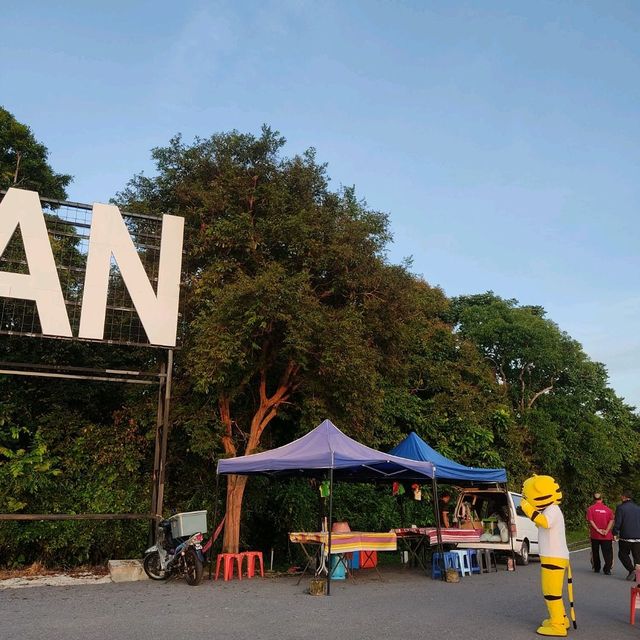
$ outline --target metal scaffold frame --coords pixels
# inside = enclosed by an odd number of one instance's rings
[[[105,324],[105,338],[101,341],[46,336],[42,334],[35,304],[29,301],[0,297],[0,339],[34,339],[91,342],[114,346],[135,347],[150,347],[158,350],[160,363],[158,371],[83,367],[64,364],[49,364],[0,360],[0,375],[39,377],[43,378],[158,386],[157,416],[156,420],[151,503],[149,513],[89,513],[73,514],[51,513],[32,514],[20,513],[0,513],[0,521],[121,520],[147,519],[154,522],[162,517],[174,362],[174,348],[160,347],[150,344],[124,283],[119,276],[117,265],[113,264],[113,276],[110,287]],[[40,198],[41,204],[49,212],[45,215],[48,234],[53,245],[57,243],[56,265],[72,327],[77,328],[82,297],[82,282],[86,267],[86,247],[88,243],[92,206],[86,204]],[[151,283],[157,286],[162,217],[122,212]],[[20,237],[16,234],[0,257],[0,270],[24,273],[28,266],[22,254]],[[0,202],[6,192],[0,192]]]

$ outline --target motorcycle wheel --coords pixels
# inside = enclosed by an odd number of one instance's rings
[[[195,549],[189,547],[184,557],[184,567],[185,579],[188,585],[195,586],[199,585],[202,580],[203,572],[203,565]]]
[[[162,570],[160,566],[159,552],[155,551],[146,555],[143,562],[143,569],[150,579],[160,581],[165,580],[169,577],[167,572]]]

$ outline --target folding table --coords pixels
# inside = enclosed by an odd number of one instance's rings
[[[348,532],[346,533],[332,533],[332,541],[331,548],[332,554],[344,554],[358,551],[366,558],[366,554],[375,551],[397,551],[397,535],[393,532],[380,533],[374,532]],[[328,543],[328,532],[294,532],[289,534],[290,541],[300,545],[307,558],[307,563],[298,582],[299,583],[304,574],[318,555],[320,559],[316,569],[316,575],[326,574],[330,569],[327,565]],[[339,560],[345,567],[348,576],[354,578],[353,574],[343,555]],[[318,550],[316,554],[310,554],[306,547],[307,544],[318,545]],[[381,577],[376,565],[376,572]]]

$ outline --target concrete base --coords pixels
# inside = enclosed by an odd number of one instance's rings
[[[126,582],[143,580],[147,580],[148,577],[144,571],[142,561],[133,559],[134,560],[110,560],[108,564],[111,580],[114,582]]]

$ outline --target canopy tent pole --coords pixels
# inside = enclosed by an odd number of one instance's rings
[[[214,514],[213,523],[214,529],[217,525],[218,504],[219,492],[219,484],[220,476],[216,472],[216,482],[214,498]],[[209,563],[209,572],[208,579],[211,580],[212,578],[212,567],[213,543],[209,549],[208,557]]]
[[[441,572],[441,577],[444,578],[444,563],[442,539],[440,514],[436,474],[436,466],[433,467],[432,486],[432,490],[434,502],[434,508],[436,516],[436,523],[437,545],[439,556],[438,564]]]
[[[327,581],[327,595],[330,595],[331,578],[332,570],[331,554],[332,546],[332,519],[333,515],[332,511],[333,505],[333,462],[329,472],[329,510],[328,533],[328,558]]]
[[[515,549],[514,546],[514,537],[512,534],[512,524],[516,524],[511,522],[511,514],[510,510],[508,506],[509,502],[507,500],[507,514],[509,514],[509,520],[508,524],[509,528],[509,536],[511,543],[511,555],[513,566],[513,570],[515,571],[517,566]],[[502,487],[508,499],[508,488],[507,483],[498,483],[498,486]],[[517,517],[517,513],[514,513],[514,517]]]

